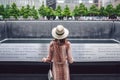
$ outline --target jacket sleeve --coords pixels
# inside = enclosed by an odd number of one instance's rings
[[[69,63],[73,63],[73,59],[72,55],[71,44],[72,43],[68,42],[68,46],[67,53],[67,58]]]
[[[46,62],[51,62],[53,57],[53,42],[50,42],[50,44],[48,48],[48,56],[47,54]]]

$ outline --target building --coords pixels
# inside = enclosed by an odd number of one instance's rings
[[[56,7],[56,0],[46,0],[46,5],[53,8],[54,10]]]
[[[0,0],[0,4],[1,4],[5,5],[3,6],[10,5],[13,3],[17,3],[15,4],[19,7],[17,8],[22,8],[20,7],[25,6],[29,4],[31,6],[35,6],[35,8],[39,8],[43,2],[46,6],[46,0]]]
[[[114,7],[118,5],[119,3],[120,5],[120,0],[114,0],[114,2],[112,3]]]
[[[120,0],[102,0],[102,6],[105,7],[110,4],[112,4],[115,8],[119,3],[120,5]]]
[[[53,9],[57,8],[55,7],[59,5],[63,8],[65,8],[65,7],[67,4],[70,8],[71,9],[73,10],[75,6],[81,4],[79,3],[83,3],[86,7],[90,8],[89,7],[94,4],[99,7],[100,7],[100,0],[0,0],[0,4],[1,4],[5,5],[3,6],[10,5],[13,3],[17,3],[15,4],[19,7],[17,8],[22,8],[20,7],[25,6],[29,4],[31,6],[36,6],[34,7],[38,9],[41,5],[42,4],[52,7]]]
[[[94,3],[97,7],[98,6],[99,9],[102,5],[102,1],[100,0],[94,0],[93,4]]]
[[[57,0],[56,2],[56,6],[60,5],[63,10],[67,4],[71,10],[72,9],[73,10],[76,4],[77,6],[79,4],[79,0]]]
[[[102,6],[105,7],[110,4],[111,4],[111,0],[102,0]]]
[[[73,10],[75,6],[81,4],[79,3],[83,3],[86,7],[90,8],[89,7],[94,4],[99,7],[101,6],[101,4],[100,0],[57,0],[56,3],[57,7],[59,4],[63,9],[67,4],[70,8],[71,9]]]
[[[102,0],[102,6],[105,7],[110,4],[114,4],[114,1],[116,0]]]

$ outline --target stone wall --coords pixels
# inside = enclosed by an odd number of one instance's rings
[[[71,38],[93,38],[97,39],[99,38],[108,39],[113,38],[119,40],[120,40],[120,22],[106,21],[8,21],[4,22],[0,22],[0,39],[7,38],[5,37],[10,38],[52,38],[51,31],[53,27],[55,27],[60,24],[69,29],[70,33],[68,37]]]

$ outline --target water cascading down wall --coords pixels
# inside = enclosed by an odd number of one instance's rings
[[[52,38],[51,33],[52,28],[55,27],[60,24],[64,26],[69,29],[70,33],[68,37],[71,38],[81,38],[90,39],[88,38],[97,39],[111,39],[111,38],[115,39],[120,40],[120,22],[106,21],[0,21],[0,40],[4,39],[5,38]]]

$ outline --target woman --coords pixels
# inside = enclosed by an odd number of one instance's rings
[[[53,72],[54,80],[70,80],[69,69],[69,63],[73,63],[73,60],[71,52],[71,43],[67,40],[66,39],[67,35],[68,37],[69,31],[61,25],[58,25],[58,26],[52,29],[52,36],[56,39],[50,42],[49,51],[47,58],[43,58],[42,61],[45,62],[53,62],[52,70]]]

